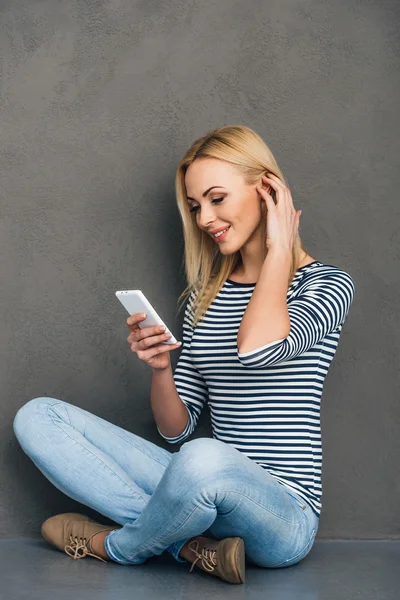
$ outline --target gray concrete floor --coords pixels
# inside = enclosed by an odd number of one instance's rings
[[[16,540],[0,539],[0,600],[43,600],[54,598],[61,600],[126,600],[149,600],[185,598],[205,600],[223,598],[229,593],[229,599],[295,600],[400,600],[400,541],[337,541],[317,540],[308,556],[295,566],[279,569],[264,569],[250,565],[246,565],[246,580],[244,584],[234,585],[227,583],[196,568],[189,574],[190,563],[177,563],[168,553],[149,559],[146,563],[136,566],[125,566],[114,563],[104,563],[89,557],[76,561],[50,546],[41,538],[20,538]]]

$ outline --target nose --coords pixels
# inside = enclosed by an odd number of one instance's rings
[[[215,220],[215,216],[211,207],[208,207],[208,209],[202,208],[200,213],[200,211],[199,210],[198,222],[198,226],[203,229],[205,230],[210,229],[212,229],[212,224]]]

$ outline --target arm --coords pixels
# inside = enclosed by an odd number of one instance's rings
[[[269,250],[265,259],[256,285],[242,319],[238,333],[237,342],[239,353],[246,353],[273,342],[280,341],[288,335],[290,330],[290,323],[286,300],[287,292],[287,285],[291,263],[291,252],[278,248],[273,250]]]
[[[152,369],[151,398],[151,407],[158,430],[163,437],[170,436],[170,440],[179,437],[184,430],[185,432],[188,422],[188,412],[186,407],[180,398],[173,379],[171,363],[168,368],[163,370]]]
[[[203,377],[194,365],[191,355],[191,341],[193,333],[190,316],[192,305],[193,291],[185,308],[185,313],[183,323],[183,332],[182,336],[183,342],[182,350],[177,363],[173,377],[174,382],[169,381],[169,385],[174,386],[181,402],[182,402],[187,414],[187,421],[185,426],[181,433],[174,435],[175,431],[179,429],[183,422],[175,423],[171,430],[164,429],[164,433],[157,427],[160,434],[166,441],[172,444],[182,442],[191,435],[196,427],[200,414],[208,397],[208,389],[205,381]]]
[[[321,341],[327,334],[336,330],[342,325],[348,313],[354,297],[355,285],[349,274],[336,268],[329,268],[320,272],[310,273],[293,298],[285,302],[290,324],[289,334],[283,335],[285,331],[281,328],[281,336],[278,338],[278,329],[273,329],[277,338],[272,341],[273,336],[266,335],[264,339],[266,343],[262,344],[262,339],[258,337],[258,346],[244,352],[241,346],[238,350],[238,359],[245,366],[252,369],[273,366],[294,358],[307,351]]]

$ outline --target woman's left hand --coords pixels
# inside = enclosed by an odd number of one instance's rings
[[[299,221],[302,210],[295,210],[290,189],[283,184],[279,178],[271,173],[266,176],[262,176],[263,183],[272,187],[276,193],[276,204],[270,194],[263,188],[257,185],[256,188],[266,203],[267,215],[266,232],[267,230],[266,245],[268,250],[278,247],[292,252],[295,239],[298,233]]]

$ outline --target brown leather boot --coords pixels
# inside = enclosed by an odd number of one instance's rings
[[[93,553],[90,542],[94,535],[102,531],[111,531],[122,528],[119,526],[110,526],[102,525],[83,515],[75,513],[62,513],[49,518],[42,524],[41,533],[45,540],[60,550],[65,552],[74,559],[84,558],[87,556],[91,556],[104,562],[111,561],[111,558],[103,558]]]
[[[187,547],[198,557],[193,562],[190,572],[192,571],[195,565],[212,575],[216,576],[227,582],[235,584],[245,583],[245,552],[243,539],[239,537],[229,537],[221,540],[216,540],[206,537],[204,541],[193,540]]]

